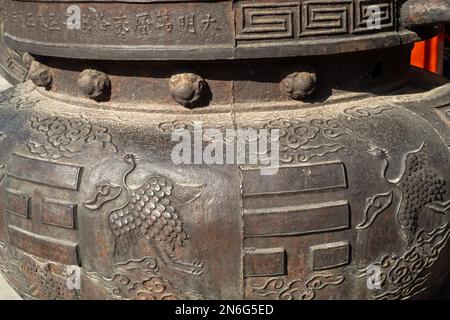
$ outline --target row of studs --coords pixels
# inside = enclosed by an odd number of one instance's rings
[[[172,76],[169,81],[169,87],[172,98],[181,105],[189,108],[196,107],[201,99],[207,85],[206,81],[201,76],[191,73],[180,73]],[[280,86],[283,92],[293,99],[298,100],[302,99],[313,93],[316,88],[317,82],[317,77],[314,69],[308,66],[303,66],[300,70],[289,75],[281,81]],[[96,70],[90,69],[86,69],[79,74],[77,81],[77,85],[85,96],[93,100],[98,101],[104,100],[109,97],[111,90],[111,81],[109,77],[106,73]],[[52,81],[52,76],[50,68],[34,60],[30,62],[29,77],[36,85],[41,87],[50,88]]]

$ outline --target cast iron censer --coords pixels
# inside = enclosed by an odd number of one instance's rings
[[[450,268],[450,149],[450,84],[443,78],[408,66],[412,43],[436,34],[439,24],[450,21],[450,0],[266,0],[226,1],[2,0],[2,40],[8,46],[1,49],[2,70],[21,83],[1,94],[0,102],[0,271],[22,297],[42,299],[400,299],[432,297],[446,283]],[[245,128],[261,132],[279,132],[279,168],[270,175],[261,173],[266,163],[173,162],[173,151],[180,145],[173,132],[200,137],[201,151],[219,141],[208,133],[221,133]]]

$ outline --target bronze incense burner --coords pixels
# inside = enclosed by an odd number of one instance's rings
[[[450,1],[347,0],[233,1],[121,0],[1,0],[3,46],[0,53],[2,72],[19,84],[0,95],[0,271],[21,297],[43,299],[393,299],[426,298],[434,295],[446,281],[450,268],[450,85],[445,79],[408,65],[412,43],[436,34],[440,23],[449,22]],[[279,131],[279,167],[274,175],[261,175],[262,163],[173,163],[174,130],[200,135],[202,151],[211,143],[210,128],[221,133],[242,128]]]

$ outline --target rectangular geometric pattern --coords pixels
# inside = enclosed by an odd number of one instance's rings
[[[244,257],[244,276],[247,277],[267,276],[282,275],[286,275],[286,265],[285,256],[286,256],[284,248],[278,248],[258,249],[249,249],[245,252]]]
[[[308,1],[303,3],[303,13],[302,17],[303,19],[301,36],[308,36],[342,34],[349,33],[349,28],[351,27],[352,17],[352,1],[334,1],[324,2]]]
[[[393,1],[385,0],[331,0],[327,1],[307,0],[305,1],[274,2],[264,3],[257,2],[251,3],[237,3],[235,11],[236,17],[236,40],[244,40],[295,39],[304,37],[341,35],[376,32],[389,29],[395,30],[395,5]],[[379,10],[379,14],[372,16],[373,5]],[[377,24],[376,28],[372,28],[372,22]]]
[[[42,206],[42,222],[46,224],[62,227],[70,229],[75,229],[75,214],[76,204],[68,203],[57,200],[49,199],[44,199]]]
[[[15,214],[24,218],[29,218],[31,197],[20,191],[7,188],[6,191],[6,203],[5,208],[7,212]]]
[[[348,241],[339,241],[341,242],[328,243],[317,245],[311,247],[312,265],[312,270],[316,271],[330,269],[335,268],[346,265],[350,262],[350,245]]]
[[[78,255],[78,247],[77,243],[51,238],[30,232],[15,226],[9,226],[9,237],[11,245],[36,256],[47,258],[53,261],[68,265],[79,265],[80,261]]]

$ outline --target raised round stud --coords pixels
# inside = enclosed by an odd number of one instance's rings
[[[91,99],[95,100],[99,100],[106,99],[110,94],[111,86],[111,82],[107,74],[97,70],[90,69],[86,69],[79,74],[77,82],[78,86],[85,96]]]
[[[174,100],[185,107],[194,107],[198,104],[202,97],[202,93],[206,83],[201,77],[195,74],[191,73],[183,73],[181,74],[173,75],[169,82],[169,86],[172,97]]]
[[[290,97],[296,100],[300,100],[305,98],[310,95],[315,91],[317,84],[317,76],[315,71],[310,67],[305,66],[301,68],[301,70],[293,73],[289,75],[283,79],[280,85],[282,91],[286,93]]]
[[[35,85],[41,87],[50,88],[48,87],[51,85],[52,79],[51,69],[37,61],[32,61],[30,65],[29,72],[28,76],[30,80],[32,80]]]

